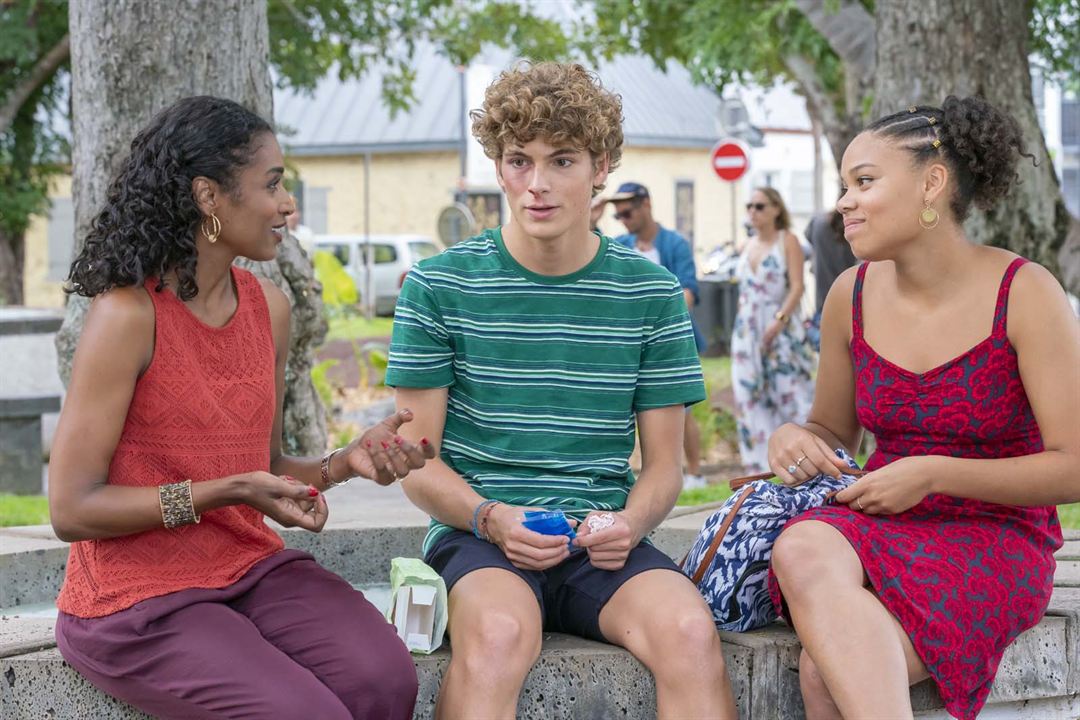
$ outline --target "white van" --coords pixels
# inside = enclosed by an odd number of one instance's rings
[[[381,235],[370,235],[370,243],[373,254],[373,283],[375,299],[375,312],[379,315],[392,315],[401,286],[409,270],[416,261],[441,253],[444,248],[439,242],[427,236],[417,235]],[[313,249],[332,252],[354,281],[362,299],[365,293],[366,247],[369,242],[365,235],[315,235],[312,242]]]

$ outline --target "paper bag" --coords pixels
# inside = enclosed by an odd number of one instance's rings
[[[434,570],[419,559],[398,557],[391,560],[391,601],[385,616],[395,627],[399,636],[411,652],[429,654],[441,646],[447,623],[447,593],[444,581]]]

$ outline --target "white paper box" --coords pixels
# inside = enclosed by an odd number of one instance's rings
[[[436,588],[432,586],[404,585],[398,590],[394,618],[394,622],[397,632],[410,651],[415,650],[426,652],[431,650],[435,616]]]

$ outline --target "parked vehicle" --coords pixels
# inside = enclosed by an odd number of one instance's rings
[[[315,251],[324,250],[332,253],[354,281],[362,302],[365,301],[366,281],[366,249],[370,245],[373,257],[372,274],[375,302],[375,312],[379,315],[392,315],[401,286],[409,270],[416,261],[441,253],[444,248],[439,242],[427,236],[417,235],[397,235],[381,234],[368,237],[361,235],[315,235],[312,244]]]

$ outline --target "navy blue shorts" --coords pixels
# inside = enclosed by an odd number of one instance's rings
[[[651,545],[643,542],[631,551],[623,568],[615,572],[599,569],[590,564],[586,549],[572,548],[570,557],[558,565],[543,571],[522,570],[511,563],[498,546],[459,530],[454,530],[438,541],[425,557],[425,561],[442,576],[449,591],[466,574],[483,568],[503,568],[522,578],[532,589],[540,606],[544,630],[576,635],[603,642],[608,642],[600,630],[599,617],[601,610],[620,587],[632,577],[642,572],[659,569],[681,572],[673,560]]]

